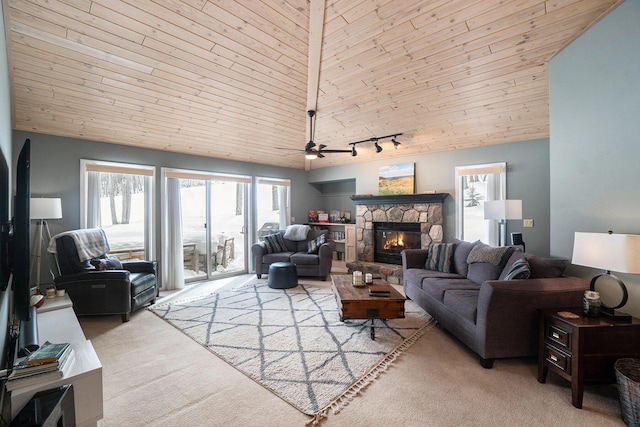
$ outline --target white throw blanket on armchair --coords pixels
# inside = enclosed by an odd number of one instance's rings
[[[90,229],[80,229],[61,233],[51,238],[47,251],[51,253],[56,253],[56,239],[66,235],[72,237],[74,240],[80,261],[84,261],[98,257],[110,251],[110,247],[104,230],[100,228],[94,228]]]

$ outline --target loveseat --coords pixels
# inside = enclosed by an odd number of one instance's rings
[[[331,240],[328,230],[316,230],[304,225],[293,225],[284,230],[279,230],[263,237],[264,241],[253,244],[251,249],[257,278],[261,278],[261,274],[268,274],[270,265],[275,262],[290,262],[295,264],[298,276],[309,276],[318,277],[324,281],[331,271],[335,242]]]
[[[503,358],[536,356],[538,349],[538,309],[558,307],[581,307],[584,291],[590,287],[585,279],[563,275],[569,260],[554,258],[543,258],[508,247],[494,248],[478,242],[466,242],[457,240],[452,243],[433,244],[427,249],[404,250],[402,254],[404,290],[407,296],[434,317],[436,321],[479,356],[483,367],[492,368],[495,358]]]

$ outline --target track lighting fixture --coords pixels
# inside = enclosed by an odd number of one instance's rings
[[[380,140],[388,138],[392,138],[392,142],[396,150],[400,144],[396,139],[396,137],[402,135],[402,132],[397,134],[392,134],[380,137],[374,137],[364,140],[348,143],[353,147],[352,152],[352,156],[355,156],[355,146],[362,143],[369,142],[373,142],[374,144],[376,153],[380,153],[383,149],[379,143]]]
[[[304,151],[305,159],[312,160],[319,158],[323,158],[325,153],[350,153],[353,157],[357,156],[356,145],[365,142],[373,142],[376,153],[380,153],[383,149],[379,143],[380,140],[388,138],[392,138],[391,142],[393,143],[395,149],[397,149],[400,144],[395,138],[403,133],[392,134],[380,137],[375,137],[360,141],[352,142],[348,144],[353,147],[349,150],[334,150],[326,149],[326,145],[323,144],[317,145],[313,142],[314,131],[313,126],[313,118],[315,115],[315,110],[309,110],[307,113],[309,117],[309,141],[306,145]]]

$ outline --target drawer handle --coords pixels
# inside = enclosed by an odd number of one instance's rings
[[[552,335],[553,338],[558,339],[560,338],[559,334],[555,332],[553,332]]]
[[[557,362],[558,360],[558,358],[554,355],[550,355],[550,359],[554,362]]]

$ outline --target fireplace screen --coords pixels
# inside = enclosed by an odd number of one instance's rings
[[[403,249],[419,249],[421,246],[421,238],[420,223],[415,223],[376,222],[374,226],[375,241],[374,248],[374,261],[379,262],[393,264],[402,264],[401,253]]]

